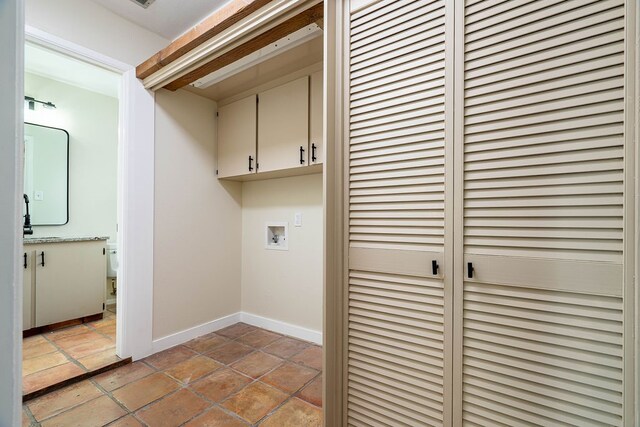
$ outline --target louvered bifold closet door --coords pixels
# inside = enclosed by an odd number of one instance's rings
[[[463,285],[461,326],[462,340],[461,416],[466,425],[622,426],[623,405],[623,247],[625,10],[624,0],[532,0],[489,1],[467,0],[456,14],[456,25],[463,25],[458,62],[464,67],[462,88],[455,101],[463,103],[459,142],[463,180],[460,199],[463,204],[464,275],[456,289]]]
[[[349,22],[348,82],[349,86],[348,115],[348,218],[349,254],[348,307],[347,424],[355,426],[437,426],[449,424],[451,411],[450,392],[450,332],[451,281],[447,272],[452,266],[445,247],[445,231],[448,227],[445,184],[450,160],[445,147],[445,129],[454,124],[447,118],[453,98],[447,91],[448,83],[445,79],[446,63],[454,61],[445,52],[449,11],[444,1],[412,1],[382,0],[350,13]]]

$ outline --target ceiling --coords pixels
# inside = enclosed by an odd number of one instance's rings
[[[231,0],[155,0],[146,10],[131,0],[91,0],[122,17],[167,39],[172,41]]]
[[[74,86],[113,97],[118,97],[118,92],[120,76],[116,73],[68,56],[28,42],[25,45],[25,71],[34,74]]]

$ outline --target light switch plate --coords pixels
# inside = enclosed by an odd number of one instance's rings
[[[43,191],[35,191],[34,194],[34,200],[39,201],[43,201],[44,199],[44,195]]]
[[[300,212],[294,214],[294,225],[297,227],[301,227],[302,225],[302,213],[298,213]]]

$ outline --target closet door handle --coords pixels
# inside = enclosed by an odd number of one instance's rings
[[[468,278],[473,278],[474,270],[473,264],[470,262],[468,263],[467,264],[467,274]]]
[[[24,260],[23,265],[26,270],[28,266],[27,263],[27,253],[25,252],[23,256],[23,257]]]
[[[41,266],[45,267],[45,253],[43,250],[40,255],[41,255]]]
[[[305,163],[304,158],[304,154],[305,150],[304,150],[303,146],[300,146],[300,164],[304,164]]]
[[[437,262],[437,260],[432,260],[432,273],[433,275],[437,275],[438,274],[439,266]]]
[[[317,159],[316,154],[316,150],[317,148],[315,144],[313,142],[312,145],[312,162],[316,162]]]
[[[248,169],[249,171],[253,171],[253,165],[252,167],[253,157],[251,156],[249,156],[249,165]]]

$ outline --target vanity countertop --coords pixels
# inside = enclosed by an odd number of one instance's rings
[[[27,237],[23,238],[23,244],[33,244],[56,243],[74,242],[93,241],[99,241],[103,240],[105,241],[109,239],[109,237],[101,236],[95,236],[91,237]]]

